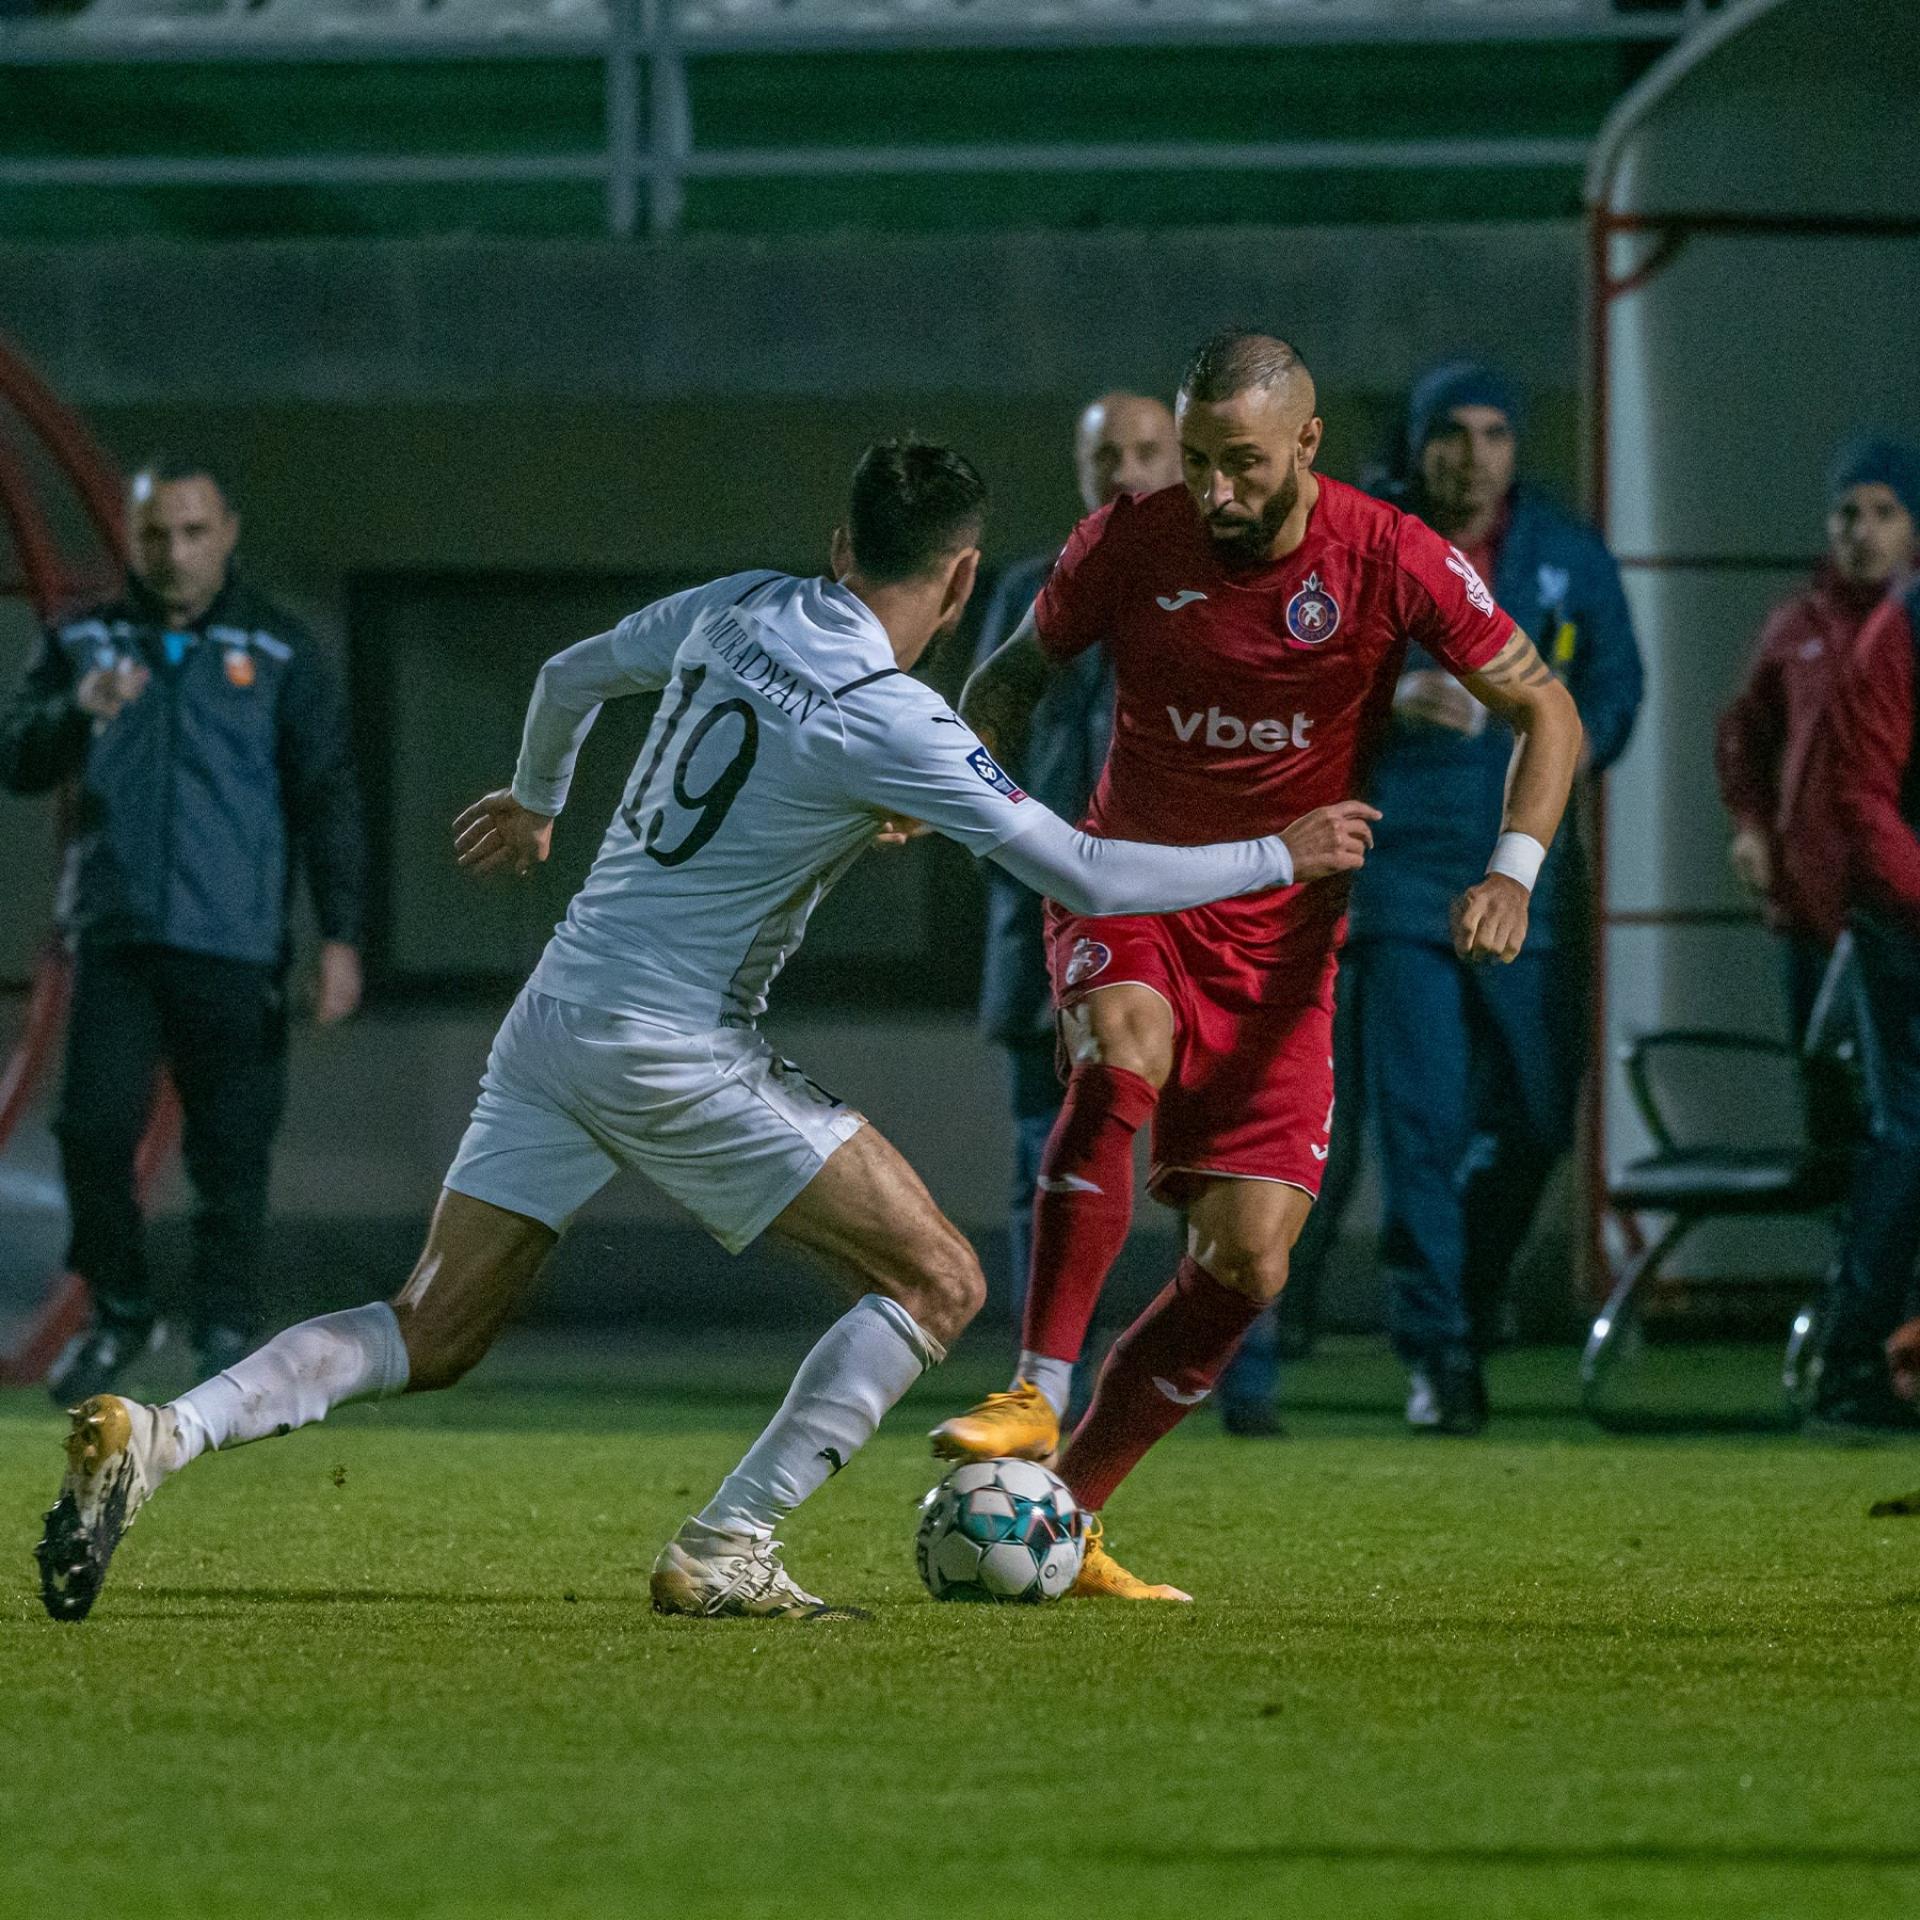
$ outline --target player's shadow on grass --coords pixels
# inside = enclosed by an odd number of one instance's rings
[[[453,1593],[428,1590],[219,1586],[142,1586],[115,1607],[116,1615],[127,1618],[214,1618],[236,1616],[260,1607],[423,1606],[438,1608],[517,1608],[576,1604],[555,1591],[535,1593]],[[172,1603],[214,1603],[186,1610]],[[137,1602],[164,1603],[145,1607]]]
[[[1385,1842],[1341,1844],[1108,1848],[1107,1857],[1152,1866],[1187,1868],[1197,1863],[1261,1865],[1391,1865],[1540,1868],[1634,1865],[1687,1867],[1920,1868],[1920,1847],[1729,1846],[1639,1843],[1576,1845],[1432,1845]]]

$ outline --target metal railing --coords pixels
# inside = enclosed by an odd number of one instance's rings
[[[701,181],[984,174],[1384,171],[1581,167],[1591,150],[1588,139],[1498,136],[1240,142],[800,145],[702,148],[695,142],[688,61],[732,54],[1005,51],[1137,46],[1199,47],[1676,40],[1715,13],[1717,0],[212,0],[99,0],[67,20],[0,23],[0,67],[110,64],[482,61],[591,58],[604,63],[603,144],[567,153],[68,155],[0,157],[0,188],[326,187],[599,183],[611,234],[669,233],[679,225],[689,184]]]

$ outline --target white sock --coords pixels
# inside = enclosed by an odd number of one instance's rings
[[[397,1319],[389,1304],[378,1303],[305,1321],[283,1332],[239,1362],[170,1404],[179,1436],[175,1471],[207,1451],[244,1444],[322,1420],[333,1407],[355,1400],[398,1393],[408,1383],[410,1364]]]
[[[886,1413],[926,1369],[944,1359],[945,1351],[897,1301],[872,1293],[864,1297],[825,1333],[803,1362],[778,1413],[691,1525],[714,1532],[768,1537],[780,1520],[841,1468],[871,1436]]]
[[[1014,1382],[1025,1381],[1038,1389],[1047,1401],[1058,1419],[1065,1420],[1071,1396],[1074,1362],[1022,1350]]]

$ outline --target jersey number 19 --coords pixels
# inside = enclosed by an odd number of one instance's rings
[[[668,795],[648,814],[647,807],[657,776],[710,669],[703,666],[684,670],[677,681],[677,698],[663,719],[656,719],[656,737],[644,770],[621,814],[647,854],[664,866],[678,866],[695,856],[719,830],[752,771],[759,747],[759,719],[749,701],[735,697],[710,707],[691,730],[672,765]],[[689,788],[689,772],[710,734],[736,717],[742,726],[732,757],[702,790]],[[695,816],[682,837],[670,847],[660,845],[667,832],[667,797],[682,811]]]

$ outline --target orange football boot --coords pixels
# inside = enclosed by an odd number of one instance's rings
[[[935,1457],[962,1461],[1007,1458],[1049,1461],[1060,1444],[1059,1422],[1050,1404],[1037,1387],[1018,1380],[1008,1392],[992,1394],[976,1406],[934,1428],[930,1435]]]
[[[1192,1595],[1170,1585],[1148,1583],[1122,1568],[1105,1548],[1103,1527],[1100,1516],[1090,1516],[1088,1537],[1081,1571],[1070,1591],[1070,1596],[1145,1601],[1192,1603]]]

